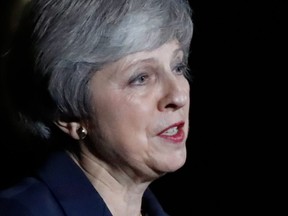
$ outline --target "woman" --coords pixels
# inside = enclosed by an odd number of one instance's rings
[[[39,0],[30,2],[28,15],[7,61],[8,76],[11,98],[18,98],[10,101],[18,114],[21,130],[24,126],[24,133],[31,133],[50,145],[48,155],[33,176],[25,179],[17,185],[2,192],[0,202],[1,215],[86,215],[99,215],[130,216],[146,215],[153,216],[167,215],[149,189],[149,184],[160,177],[181,167],[186,159],[186,150],[185,143],[188,133],[189,101],[189,84],[187,80],[187,62],[192,34],[192,24],[189,4],[184,0],[94,0],[86,1],[58,0]]]

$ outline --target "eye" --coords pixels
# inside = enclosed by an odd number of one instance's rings
[[[176,65],[174,69],[174,72],[178,75],[184,75],[186,76],[188,72],[188,68],[187,67],[184,63],[180,63]]]
[[[149,75],[147,74],[138,74],[140,75],[135,75],[137,76],[133,77],[129,80],[129,84],[132,85],[145,85],[147,82],[149,78]]]

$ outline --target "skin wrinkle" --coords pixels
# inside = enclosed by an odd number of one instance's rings
[[[113,216],[132,215],[139,215],[143,193],[147,190],[150,183],[167,173],[174,172],[183,166],[186,160],[186,142],[189,126],[190,86],[185,74],[193,28],[188,0],[100,0],[78,1],[36,0],[31,2],[18,37],[9,57],[7,70],[11,76],[8,81],[18,88],[11,91],[11,100],[14,96],[21,120],[19,127],[23,126],[33,137],[51,145],[51,151],[67,151],[95,188],[95,195],[100,194]],[[85,129],[85,137],[81,135],[81,129]]]
[[[175,71],[175,66],[183,56],[178,41],[173,40],[154,50],[135,53],[106,66],[102,70],[95,73],[90,82],[91,102],[94,106],[93,113],[93,119],[87,123],[88,136],[91,142],[87,143],[82,141],[80,157],[75,159],[106,203],[112,213],[118,212],[120,208],[125,209],[126,213],[130,211],[123,205],[133,202],[133,208],[141,209],[141,202],[143,193],[150,183],[161,176],[178,169],[183,165],[186,159],[186,148],[185,143],[188,135],[189,113],[189,84],[184,75]],[[184,142],[175,144],[157,135],[169,126],[181,121],[185,121],[184,129],[185,137]],[[148,76],[142,81],[138,80],[138,75],[143,73]]]
[[[116,61],[122,57],[136,52],[152,50],[162,45],[167,41],[177,38],[187,57],[193,30],[193,22],[189,19],[191,11],[186,3],[179,1],[154,1],[150,0],[144,1],[139,0],[133,1],[120,0],[116,2],[112,1],[66,2],[40,0],[31,5],[31,10],[36,14],[32,17],[34,21],[33,42],[34,44],[37,69],[43,77],[47,75],[52,78],[49,81],[49,93],[56,105],[54,110],[51,111],[51,116],[63,115],[65,117],[87,118],[89,114],[91,105],[89,95],[83,96],[86,92],[86,81],[91,71],[98,71],[106,64]],[[41,126],[32,125],[31,128],[35,126],[35,134],[49,139],[54,132],[52,128],[45,122],[41,122]],[[78,64],[85,64],[87,68],[84,70],[72,67]],[[47,127],[47,133],[42,133],[41,127]],[[70,90],[68,91],[61,91],[59,86]],[[73,79],[68,79],[68,74],[73,74]],[[85,101],[77,100],[74,98],[84,98]],[[56,108],[61,106],[61,111]],[[34,112],[40,112],[38,108]],[[82,72],[77,74],[77,70]]]
[[[175,121],[179,121],[180,119],[178,118],[174,120],[172,120],[168,122],[166,120],[162,120],[166,118],[165,117],[161,117],[159,122],[161,122],[159,126],[157,123],[157,127],[151,130],[150,128],[149,130],[149,125],[142,129],[144,130],[148,130],[148,133],[155,134],[154,136],[161,131],[159,130],[163,128],[166,127],[170,124],[175,123]],[[137,100],[133,99],[133,95],[129,95],[127,100],[127,97],[126,100],[130,102],[133,100]],[[120,104],[122,103],[120,99],[116,97],[117,98],[113,98],[110,100],[116,100],[116,102]],[[99,81],[101,78],[101,76],[97,76],[96,74],[98,82],[105,82],[106,80],[107,79]],[[111,77],[114,77],[108,74],[109,75],[104,74],[107,76],[105,76],[106,78],[109,77],[108,81]],[[127,109],[126,105],[124,103],[123,105],[123,110]],[[157,97],[154,95],[149,95],[149,97]],[[101,122],[98,124],[105,124],[105,122]],[[146,138],[141,141],[142,142],[146,142],[144,141],[148,138]],[[120,116],[116,116],[116,118],[121,118]],[[115,79],[119,78],[118,77],[117,74]],[[136,96],[140,96],[138,94],[134,93],[133,94],[137,94],[136,95]],[[96,114],[96,116],[99,115],[100,113],[99,111],[99,114]],[[115,84],[114,86],[111,88],[115,88]],[[188,94],[188,90],[187,92],[184,94]],[[106,98],[109,95],[105,95]],[[122,109],[121,107],[118,107],[119,109]],[[141,103],[138,105],[141,105],[142,101]],[[134,99],[135,98],[135,95],[134,95]],[[117,119],[113,119],[116,120],[117,122]],[[123,67],[120,68],[123,69]],[[121,90],[120,88],[119,92]],[[153,94],[155,94],[154,91]],[[142,108],[145,109],[145,108],[146,107]],[[149,155],[146,156],[149,157]],[[183,115],[185,114],[180,114]],[[114,130],[113,128],[112,131]],[[116,145],[115,147],[117,148]],[[129,86],[128,88],[130,88]],[[137,86],[136,88],[138,88]],[[140,88],[142,88],[141,86]],[[136,91],[138,91],[137,89]],[[144,112],[146,112],[145,110]],[[109,137],[108,135],[107,137]],[[125,75],[124,76],[125,78]],[[141,96],[141,93],[140,94]],[[98,120],[99,122],[99,119]],[[114,125],[113,126],[114,128]],[[113,149],[112,150],[113,152]]]
[[[108,202],[107,200],[114,202],[116,202],[121,206],[125,208],[125,203],[134,203],[135,209],[141,209],[141,202],[140,205],[137,198],[143,196],[143,192],[148,185],[147,183],[143,183],[141,187],[139,187],[140,185],[130,181],[129,187],[127,187],[120,182],[117,178],[106,178],[108,175],[109,177],[113,176],[111,172],[105,168],[104,164],[95,163],[95,157],[94,162],[90,155],[89,157],[90,152],[88,150],[85,154],[83,151],[82,158],[80,161],[70,154],[73,159],[80,167],[86,175],[96,190],[101,194],[102,194],[102,198]],[[113,196],[105,196],[105,191],[112,191]],[[89,167],[89,162],[93,161],[93,166]],[[89,171],[89,168],[92,168],[94,172]],[[122,181],[129,181],[129,178],[127,178]],[[117,197],[122,197],[119,201]],[[113,212],[113,209],[110,209],[108,204],[108,208]],[[83,166],[86,162],[87,166]],[[132,213],[128,215],[136,215]],[[135,184],[135,187],[131,186]],[[126,212],[129,212],[128,208]],[[139,213],[139,210],[135,211]],[[118,187],[114,187],[118,185]],[[122,176],[125,177],[125,175]],[[113,187],[110,186],[113,185]]]

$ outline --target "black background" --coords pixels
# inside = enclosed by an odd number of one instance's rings
[[[224,1],[190,0],[194,13],[194,36],[192,40],[190,64],[191,70],[195,77],[191,87],[191,106],[190,123],[191,127],[187,144],[188,152],[188,161],[182,169],[159,180],[154,183],[155,190],[160,194],[165,206],[172,216],[185,215],[206,215],[264,214],[276,214],[283,210],[284,204],[284,177],[288,165],[283,166],[285,157],[281,153],[287,139],[281,139],[281,134],[285,131],[284,106],[287,96],[284,90],[286,85],[287,61],[287,1]]]
[[[276,213],[285,201],[280,198],[283,192],[281,184],[286,170],[281,168],[284,158],[281,154],[284,141],[279,138],[281,133],[287,130],[282,126],[286,124],[282,112],[286,99],[284,92],[287,57],[287,1],[274,0],[266,1],[222,1],[190,0],[193,11],[194,28],[189,65],[195,81],[191,82],[191,100],[190,131],[187,143],[188,155],[187,161],[183,168],[156,181],[151,185],[153,189],[163,206],[171,216],[220,214],[233,215],[239,213]],[[12,143],[19,142],[7,120],[7,115],[1,102],[1,145],[3,144],[0,156],[1,185],[6,186],[16,177],[23,172],[23,164],[12,165],[13,161],[26,158],[20,153],[16,154],[11,149]],[[1,3],[1,25],[3,30],[7,28],[3,11],[5,4]]]

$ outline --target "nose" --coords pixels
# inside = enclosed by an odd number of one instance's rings
[[[158,104],[158,109],[163,112],[164,111],[175,111],[181,108],[186,105],[189,101],[189,84],[187,80],[183,81],[184,80],[181,81],[174,77],[174,79],[167,79],[163,88],[163,94]]]

